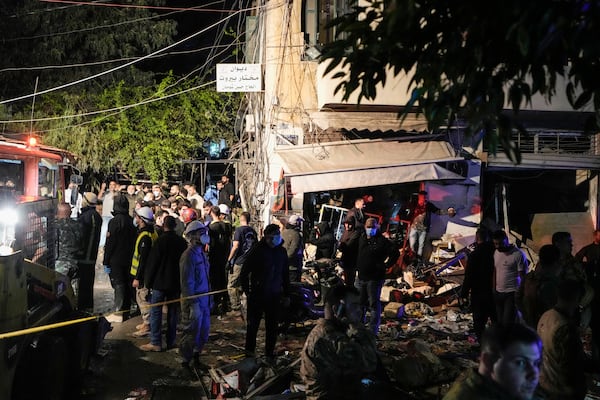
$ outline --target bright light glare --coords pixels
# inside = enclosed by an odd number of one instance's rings
[[[0,255],[7,255],[12,254],[13,251],[12,246],[14,245],[15,237],[15,231],[18,220],[18,215],[16,209],[12,208],[4,208],[0,210]]]
[[[3,209],[0,209],[0,225],[10,226],[14,226],[17,224],[18,220],[18,216],[17,211],[13,208],[7,208]]]
[[[9,255],[13,253],[13,249],[10,246],[2,245],[0,247],[0,256],[5,256]]]

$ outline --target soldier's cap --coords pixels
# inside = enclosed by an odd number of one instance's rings
[[[185,230],[184,234],[187,235],[192,232],[199,231],[200,229],[201,233],[206,233],[207,229],[207,228],[202,222],[195,220],[188,224]]]

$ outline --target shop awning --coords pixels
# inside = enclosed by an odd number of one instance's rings
[[[364,140],[333,142],[300,146],[293,146],[275,151],[283,160],[286,179],[290,179],[292,192],[313,192],[337,189],[361,187],[432,180],[464,180],[465,178],[436,164],[438,162],[463,160],[457,156],[450,144],[444,141],[407,141],[403,139],[383,139],[379,140]]]

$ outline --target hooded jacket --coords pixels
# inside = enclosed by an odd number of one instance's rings
[[[304,246],[303,242],[302,237],[298,228],[296,225],[286,224],[285,229],[280,233],[284,241],[283,246],[287,253],[288,265],[293,268],[300,269],[302,265]]]
[[[128,275],[131,264],[137,232],[133,224],[133,220],[128,211],[129,202],[125,196],[120,195],[115,197],[113,213],[114,217],[109,221],[103,264],[113,268],[117,267],[121,267],[125,268]]]
[[[334,249],[335,239],[334,235],[330,227],[329,222],[324,221],[317,224],[316,229],[312,231],[309,240],[309,242],[317,247],[316,255],[316,259],[325,258],[332,258]]]
[[[191,299],[187,299],[189,297],[209,292],[210,291],[209,268],[210,268],[208,258],[200,245],[189,245],[180,258],[179,264],[181,291],[181,295],[185,298],[187,303],[197,303],[203,307],[210,307],[210,296],[203,296]]]

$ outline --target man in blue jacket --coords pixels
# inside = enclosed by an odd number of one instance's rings
[[[184,369],[189,369],[192,358],[197,367],[205,367],[200,363],[199,356],[208,340],[210,327],[210,296],[206,295],[211,290],[210,286],[209,271],[210,267],[207,255],[203,249],[210,241],[207,227],[199,221],[191,221],[185,229],[185,236],[189,243],[188,247],[183,253],[180,260],[181,293],[184,305],[183,309],[189,314],[181,319],[187,322],[179,345],[180,354],[183,359],[182,365]]]

